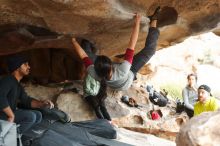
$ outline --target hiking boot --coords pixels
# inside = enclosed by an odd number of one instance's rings
[[[149,21],[158,20],[158,16],[160,12],[160,6],[158,6],[155,10],[153,14],[147,17],[151,20]]]

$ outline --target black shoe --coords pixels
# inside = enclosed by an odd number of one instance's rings
[[[151,20],[149,21],[158,20],[158,16],[160,12],[160,6],[158,6],[155,10],[153,14],[147,17]]]

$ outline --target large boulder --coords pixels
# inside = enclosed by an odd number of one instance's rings
[[[50,99],[54,101],[57,107],[70,115],[72,121],[82,121],[89,120],[97,118],[96,117],[93,110],[86,102],[82,97],[82,87],[78,84],[74,84],[68,87],[70,90],[64,88],[63,84],[57,85],[52,87],[38,86],[40,85],[25,84],[25,90],[27,91],[28,95],[40,100]],[[133,129],[129,130],[122,128],[116,128],[117,134],[117,141],[123,142],[128,144],[142,146],[153,146],[158,145],[171,146],[175,146],[175,142],[169,140],[163,139],[169,136],[161,136],[162,135],[167,135],[167,133],[163,131],[155,130],[151,129],[151,132],[146,132],[140,131]],[[110,91],[106,103],[108,110],[116,123],[118,123],[120,127],[125,127],[126,123],[128,127],[132,125],[135,126],[142,125],[143,123],[138,122],[138,114],[136,109],[132,108],[124,108],[127,107],[123,104],[121,104],[116,95],[116,99],[114,94],[115,94]],[[77,88],[79,92],[78,94],[71,91],[72,87]],[[128,117],[126,122],[120,119],[120,117]],[[132,113],[136,113],[136,115],[132,115]],[[160,139],[159,137],[164,137]],[[153,122],[148,124],[154,123]],[[170,136],[173,137],[173,135]],[[166,126],[161,126],[164,127]]]
[[[4,0],[0,2],[0,45],[0,55],[6,55],[29,50],[38,49],[27,54],[31,57],[31,64],[33,67],[33,71],[32,75],[42,83],[47,83],[47,80],[59,82],[68,79],[79,79],[83,77],[83,68],[77,56],[72,53],[65,51],[72,49],[71,36],[89,39],[95,43],[98,49],[98,54],[102,54],[107,55],[111,58],[122,54],[127,47],[133,22],[132,18],[135,12],[139,12],[143,13],[141,30],[136,49],[138,52],[144,45],[149,21],[145,16],[152,14],[156,7],[160,5],[163,9],[159,18],[159,25],[161,33],[158,43],[157,49],[163,48],[174,44],[180,42],[188,36],[212,30],[218,35],[219,29],[218,24],[220,20],[220,15],[219,11],[220,7],[219,0],[205,1],[200,1],[182,0],[181,2],[173,0],[161,0],[163,1],[143,0],[134,1],[128,0],[94,0],[90,1],[68,0],[20,0],[18,3],[13,0]],[[2,67],[2,63],[0,60],[0,67]],[[56,49],[66,49],[62,51]],[[151,70],[144,73],[153,72]]]
[[[118,0],[92,0],[94,1],[62,0],[31,0],[33,1],[20,0],[19,2],[13,1],[1,1],[0,6],[1,13],[0,18],[1,29],[3,33],[1,39],[7,40],[3,43],[7,46],[0,45],[1,54],[5,54],[22,50],[34,48],[68,48],[72,46],[66,42],[58,43],[67,39],[56,37],[63,34],[68,35],[81,36],[92,39],[97,42],[98,46],[103,49],[102,53],[114,55],[125,51],[123,51],[127,44],[132,22],[128,21],[133,17],[134,12],[140,12],[146,17],[146,12],[150,15],[159,4],[163,8],[163,13],[160,18],[161,21],[159,26],[168,25],[161,30],[161,36],[158,46],[168,46],[173,42],[177,42],[186,37],[195,33],[199,33],[205,31],[215,28],[220,20],[219,13],[220,6],[218,0],[212,1],[191,1],[185,0],[180,2],[173,0],[165,0],[158,2],[151,0],[147,1],[143,0],[136,1],[126,0],[122,1]],[[143,46],[146,33],[141,33],[138,47],[139,49]],[[9,31],[16,35],[13,39],[8,35]],[[143,18],[143,24],[146,22],[146,18]],[[6,43],[8,42],[15,42],[13,43]],[[14,24],[10,26],[9,24]]]
[[[175,142],[170,141],[162,138],[159,138],[153,135],[148,134],[144,134],[127,130],[123,128],[116,128],[118,136],[117,140],[133,145],[138,146],[162,146],[160,145],[167,146],[176,146]]]
[[[128,43],[132,22],[131,20],[135,12],[141,12],[144,16],[151,14],[157,6],[163,7],[163,14],[160,18],[160,26],[168,25],[168,26],[161,28],[161,36],[158,45],[160,47],[169,46],[173,42],[177,42],[184,38],[193,34],[203,32],[215,28],[220,20],[220,12],[219,14],[220,5],[218,0],[208,1],[196,1],[184,0],[180,2],[173,0],[164,0],[159,2],[151,0],[146,1],[144,0],[135,1],[125,0],[96,0],[90,1],[68,0],[30,0],[32,1],[20,0],[18,4],[14,0],[0,1],[1,8],[0,23],[1,33],[0,42],[4,45],[1,45],[0,54],[6,54],[34,48],[71,48],[71,44],[67,40],[71,37],[67,35],[81,36],[88,38],[96,42],[103,49],[101,53],[111,56],[124,52],[124,48],[126,48]],[[139,44],[137,48],[139,49],[143,46],[146,35],[144,32],[140,34]],[[147,19],[143,17],[143,24],[147,23]],[[218,33],[219,28],[214,31]]]
[[[176,141],[177,146],[218,146],[220,143],[220,136],[219,125],[218,121],[220,120],[220,112],[218,111],[216,112],[210,112],[202,113],[201,115],[194,117],[190,120],[183,126],[182,126],[178,135]]]

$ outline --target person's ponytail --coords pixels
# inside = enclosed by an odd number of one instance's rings
[[[102,102],[107,96],[107,80],[109,80],[111,75],[112,69],[112,61],[107,56],[99,55],[101,56],[97,56],[97,57],[94,64],[95,71],[96,73],[99,77],[101,79],[100,84],[100,89],[97,96],[99,102]]]
[[[100,87],[99,91],[97,95],[98,101],[101,102],[106,99],[107,95],[107,84],[105,79],[103,78],[100,82]]]

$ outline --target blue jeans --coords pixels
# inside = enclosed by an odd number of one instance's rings
[[[27,110],[19,109],[14,112],[15,116],[15,123],[20,125],[19,129],[20,131],[18,132],[22,133],[26,132],[28,130],[33,126],[41,122],[42,118],[42,115],[40,111],[34,110]]]
[[[159,31],[158,29],[154,27],[150,27],[149,30],[145,43],[145,47],[138,53],[134,56],[133,61],[131,68],[131,70],[134,74],[136,77],[136,74],[150,59],[155,53],[156,51],[157,42],[159,35]]]

